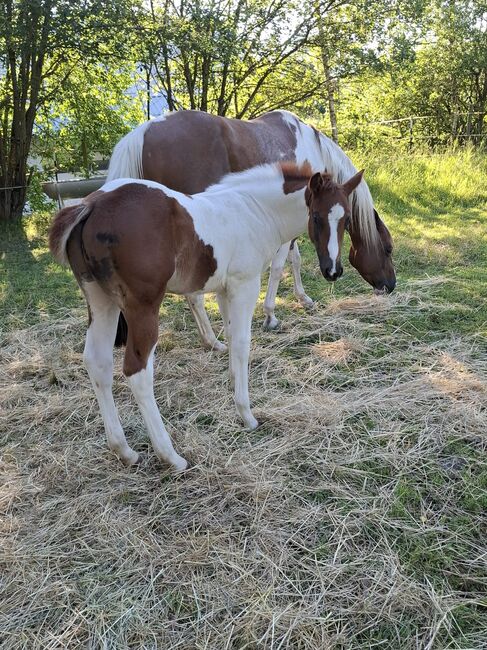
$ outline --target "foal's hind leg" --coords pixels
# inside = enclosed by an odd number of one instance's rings
[[[113,348],[120,310],[101,289],[95,282],[83,284],[83,289],[90,309],[91,317],[91,322],[87,332],[84,354],[84,362],[93,385],[103,419],[109,447],[114,451],[125,464],[132,465],[138,461],[138,455],[127,443],[113,398],[112,390],[113,376]]]
[[[186,294],[185,296],[196,323],[202,343],[205,349],[212,350],[219,352],[224,352],[227,350],[227,346],[218,340],[215,335],[204,306],[204,294]]]
[[[186,469],[188,465],[186,460],[176,453],[173,446],[158,409],[153,390],[153,358],[158,336],[158,306],[149,306],[142,304],[133,304],[124,312],[128,328],[128,335],[124,361],[124,372],[144,418],[153,447],[160,460],[169,464],[179,471]]]
[[[296,241],[293,242],[290,247],[288,259],[291,263],[294,283],[294,294],[304,308],[310,308],[314,307],[314,301],[306,294],[302,283],[301,274],[301,258],[298,246]]]

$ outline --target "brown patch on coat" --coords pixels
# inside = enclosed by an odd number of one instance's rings
[[[212,246],[204,243],[197,234],[190,213],[175,199],[167,196],[163,191],[137,183],[129,183],[114,190],[89,197],[88,217],[75,225],[68,238],[67,253],[70,265],[82,290],[91,282],[96,282],[107,295],[107,300],[118,304],[127,322],[127,344],[124,361],[124,373],[129,376],[146,367],[148,357],[157,340],[159,308],[170,279],[176,276],[184,294],[201,290],[217,268]],[[66,235],[61,226],[72,227],[73,220],[66,217],[58,225],[53,243]]]
[[[216,272],[217,266],[212,245],[204,243],[195,232],[193,220],[186,209],[173,198],[173,233],[175,245],[177,252],[175,273],[182,278],[185,286],[185,293],[190,293],[202,289],[208,280]]]
[[[192,195],[203,191],[211,185],[218,183],[225,174],[239,172],[263,164],[295,159],[296,129],[287,123],[279,112],[271,112],[249,121],[233,119],[196,111],[180,111],[168,115],[165,120],[152,122],[145,131],[142,156],[143,178],[161,183],[177,191]]]
[[[86,222],[82,234],[83,257],[93,276],[105,290],[121,299],[126,295],[141,296],[144,302],[162,300],[168,282],[175,273],[180,278],[186,292],[201,290],[217,268],[212,246],[206,244],[197,236],[192,218],[176,199],[168,197],[160,190],[137,183],[122,186],[110,192],[103,193],[94,199],[90,217]]]
[[[301,165],[297,165],[296,163],[287,161],[279,164],[282,170],[284,180],[283,187],[284,194],[289,194],[300,190],[307,186],[308,183],[312,174],[312,169],[310,164],[307,160]]]

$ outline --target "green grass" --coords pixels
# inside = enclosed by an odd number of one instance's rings
[[[485,545],[487,501],[487,473],[484,439],[468,428],[485,418],[485,400],[480,373],[487,350],[487,158],[469,151],[382,159],[380,155],[354,156],[354,163],[364,167],[378,210],[394,236],[398,284],[394,307],[377,314],[371,309],[344,317],[339,330],[318,329],[311,317],[294,336],[293,345],[279,346],[279,336],[260,332],[261,306],[257,311],[255,333],[254,383],[268,360],[261,362],[259,347],[281,364],[281,371],[269,381],[292,397],[308,385],[298,381],[312,362],[312,346],[353,336],[361,344],[346,360],[327,367],[309,385],[346,402],[348,395],[370,381],[380,398],[367,406],[346,406],[337,436],[332,436],[323,458],[288,455],[286,473],[300,504],[323,509],[312,533],[318,541],[312,548],[295,547],[303,567],[311,554],[331,572],[337,557],[363,591],[347,594],[348,602],[335,604],[329,627],[337,630],[333,648],[415,648],[432,638],[431,631],[438,624],[431,650],[447,648],[479,648],[487,646]],[[10,332],[60,319],[85,303],[70,272],[52,261],[46,246],[47,217],[37,216],[24,220],[24,229],[5,229],[0,232],[0,330]],[[327,303],[351,296],[369,295],[371,290],[347,263],[343,279],[333,286],[323,282],[311,245],[302,237],[303,282],[308,294],[320,302],[325,320]],[[142,499],[148,511],[162,483],[155,468],[153,476],[146,468],[134,477],[120,472],[117,504],[136,511]],[[196,345],[195,329],[182,299],[169,297],[162,306],[162,326],[170,329],[162,340],[160,352],[176,353],[181,344],[180,331],[191,332],[191,343]],[[394,572],[401,574],[402,600],[379,614],[374,609],[374,623],[352,635],[355,620],[367,621],[369,568],[376,585],[393,583]],[[189,379],[184,396],[200,413],[191,420],[177,401],[167,407],[174,423],[178,418],[211,437],[220,423],[209,404],[202,407]],[[281,424],[271,419],[255,435],[238,430],[221,434],[251,458],[255,450],[279,438]],[[167,612],[185,626],[196,616],[191,592],[167,588]],[[414,393],[417,409],[408,394],[394,398],[394,388],[421,378],[423,366],[429,371],[428,381],[453,382],[430,394]],[[285,326],[295,310],[290,272],[285,273],[277,306]],[[431,621],[432,609],[422,609],[424,599],[433,592],[448,612],[448,626]],[[211,364],[206,358],[182,356],[177,367],[182,378],[198,363]],[[142,480],[157,481],[157,490],[146,499],[135,491]],[[34,361],[31,369],[24,368],[22,378],[46,387]],[[293,580],[306,592],[308,575],[298,562]],[[69,391],[70,379],[61,377],[60,387],[47,376],[51,398],[59,389]],[[197,496],[202,489],[197,475],[193,480]],[[211,315],[216,318],[216,304],[209,302]],[[337,589],[344,589],[341,576],[337,574]],[[239,477],[230,474],[226,489]],[[79,341],[81,326],[70,336]],[[95,489],[93,481],[86,481],[85,490]],[[254,387],[253,401],[262,407]],[[264,508],[273,486],[261,501]],[[179,485],[164,477],[165,486]],[[165,400],[166,388],[161,388],[160,396]]]
[[[487,231],[486,224],[487,186],[487,158],[471,151],[454,153],[430,154],[381,159],[380,155],[352,156],[356,165],[365,167],[367,179],[380,214],[393,234],[395,245],[394,259],[396,264],[399,290],[407,281],[445,275],[449,281],[429,290],[429,297],[437,300],[441,310],[436,313],[425,312],[422,316],[388,323],[391,330],[400,324],[413,336],[430,338],[453,331],[486,334],[487,314],[483,308],[487,293]],[[83,303],[82,297],[69,270],[62,268],[52,260],[47,247],[46,236],[50,215],[35,215],[24,220],[22,228],[0,228],[0,327],[8,329],[26,327]],[[309,294],[326,302],[329,293],[337,297],[369,292],[368,287],[346,261],[346,245],[344,249],[345,277],[335,285],[325,285],[316,263],[314,251],[303,235],[301,245],[304,262],[304,282]],[[182,298],[170,298],[163,307],[172,317],[176,317]],[[281,286],[280,297],[285,301],[291,294],[291,276],[287,274]],[[216,302],[209,308],[216,311]]]

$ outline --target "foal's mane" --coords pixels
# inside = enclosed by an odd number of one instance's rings
[[[278,163],[277,167],[281,169],[282,175],[284,180],[283,189],[285,194],[291,193],[299,190],[306,186],[312,174],[312,170],[310,164],[306,161],[304,164],[300,165],[290,161]]]
[[[313,173],[310,163],[307,161],[300,165],[290,161],[278,163],[279,167],[281,168],[284,180],[284,192],[285,194],[297,191],[307,185]],[[324,172],[320,172],[323,180],[323,187],[325,191],[332,190],[336,187],[336,183],[331,173]]]
[[[261,186],[264,191],[268,191],[268,183],[274,181],[282,182],[284,173],[283,166],[289,169],[289,173],[302,178],[307,182],[311,174],[311,172],[306,176],[306,172],[294,163],[266,163],[261,165],[255,166],[240,172],[235,172],[229,173],[222,177],[219,182],[208,187],[204,192],[209,193],[218,192],[231,189],[245,191],[246,187],[251,187],[255,189],[256,185]]]
[[[282,171],[285,180],[309,180],[312,174],[312,169],[310,164],[306,161],[304,164],[300,165],[292,161],[286,161],[278,163]]]

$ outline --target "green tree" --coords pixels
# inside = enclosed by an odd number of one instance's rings
[[[4,0],[0,12],[0,221],[15,220],[21,216],[31,172],[28,167],[28,156],[31,145],[35,121],[40,107],[49,105],[50,101],[61,93],[64,84],[74,69],[89,60],[104,60],[122,57],[126,41],[123,37],[131,8],[118,0],[86,0],[82,3],[65,0]]]
[[[175,2],[171,0],[153,1],[139,28],[143,36],[140,57],[153,74],[170,110],[184,108],[197,109],[240,118],[252,116],[260,112],[281,106],[291,106],[311,96],[318,88],[322,80],[312,76],[306,49],[317,22],[308,8],[292,0],[280,0],[270,3],[265,0],[198,0]],[[329,0],[328,7],[338,4],[340,0]],[[278,88],[281,96],[278,101]]]
[[[487,106],[487,6],[471,0],[433,0],[423,6],[419,3],[406,20],[389,20],[380,31],[375,46],[375,63],[357,76],[354,83],[343,83],[340,117],[347,126],[348,134],[356,144],[365,137],[378,141],[382,132],[387,132],[394,137],[388,141],[419,142],[433,146],[471,142],[479,145],[485,138]],[[364,121],[399,120],[391,124],[365,128]]]
[[[53,98],[49,105],[40,108],[35,125],[32,152],[41,158],[44,168],[54,166],[66,169],[81,170],[86,177],[93,173],[96,167],[95,155],[99,155],[108,158],[117,142],[128,130],[141,122],[144,118],[143,107],[139,97],[133,92],[135,63],[130,61],[125,63],[117,61],[115,67],[107,63],[89,62],[72,70],[63,84],[63,92]]]

